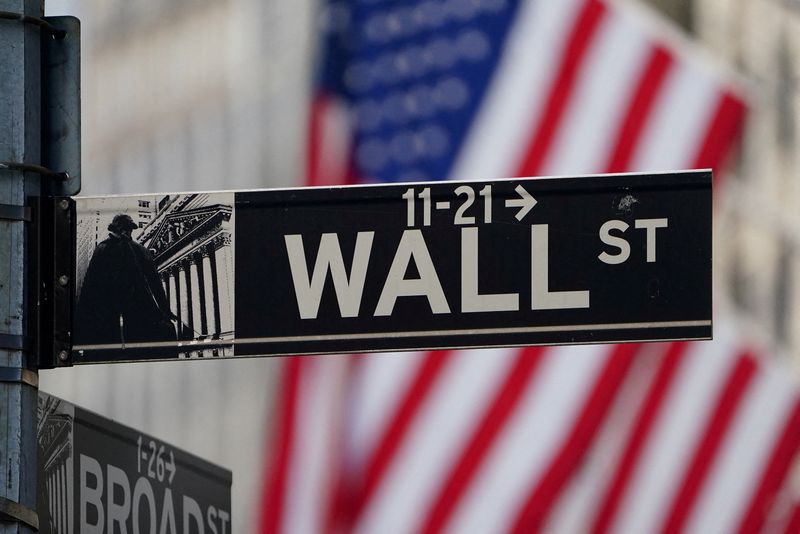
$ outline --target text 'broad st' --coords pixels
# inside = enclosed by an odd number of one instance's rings
[[[44,534],[76,533],[93,534],[120,532],[232,534],[233,530],[231,514],[231,472],[161,441],[40,391],[38,402],[39,428],[38,435],[38,501],[39,531]]]

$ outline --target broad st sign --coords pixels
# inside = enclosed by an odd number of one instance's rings
[[[231,473],[162,441],[82,409],[55,397],[39,392],[38,459],[38,504],[39,532],[46,534],[100,534],[116,532],[195,534],[229,534],[233,532],[231,514]]]
[[[213,193],[158,194],[77,199],[76,284],[73,363],[227,356],[245,356],[705,338],[711,337],[711,171],[673,173],[352,186]]]

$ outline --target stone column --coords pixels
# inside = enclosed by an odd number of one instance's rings
[[[222,235],[222,246],[218,248],[216,253],[221,317],[220,330],[223,332],[233,331],[234,325],[233,292],[234,288],[233,283],[233,274],[232,270],[233,262],[230,245],[231,241],[229,235]]]
[[[220,306],[219,283],[216,257],[216,247],[215,243],[210,244],[208,249],[212,291],[214,327],[214,332],[217,337],[222,330],[221,319]]]
[[[55,521],[56,516],[55,513],[55,498],[54,473],[48,470],[47,477],[47,488],[49,499],[49,507],[50,517]]]
[[[160,274],[161,281],[164,288],[167,300],[167,303],[170,303],[171,293],[169,274],[167,270],[165,270],[158,274]]]
[[[65,522],[67,529],[64,531],[68,534],[73,534],[74,530],[73,525],[74,521],[71,520],[75,517],[74,504],[75,500],[69,498],[70,494],[70,489],[65,488],[66,495]],[[69,457],[67,452],[64,461],[66,468],[66,481],[74,480],[74,470],[72,462],[66,461]]]
[[[171,299],[172,297],[172,291],[169,285],[169,271],[165,270],[158,273],[161,277],[161,285],[164,286],[164,292],[167,296],[167,305],[172,309]]]
[[[212,272],[210,255],[213,253],[211,246],[207,244],[202,249],[200,262],[201,266],[201,271],[204,277],[204,300],[206,312],[205,313],[208,325],[207,333],[210,335],[217,334],[219,331],[218,324],[215,319],[214,284],[213,280],[214,276]]]
[[[168,304],[171,312],[177,316],[178,315],[177,308],[177,304],[175,284],[175,278],[174,271],[172,266],[165,271],[166,275],[166,286],[168,290],[167,293]]]
[[[193,290],[191,271],[191,263],[187,260],[183,260],[182,265],[184,274],[185,292],[185,298],[184,298],[186,313],[186,318],[187,324],[191,330],[194,330]]]
[[[64,480],[62,491],[63,496],[62,505],[63,528],[63,532],[68,532],[71,530],[68,525],[69,517],[68,510],[69,502],[68,481],[70,480],[67,473],[67,467],[66,463],[63,463],[61,468],[63,473],[63,482]]]
[[[53,523],[56,529],[61,528],[60,521],[60,478],[58,468],[53,468],[50,472],[50,476],[52,487],[51,506]]]
[[[171,268],[171,274],[175,288],[174,309],[179,321],[182,325],[184,315],[182,310],[181,291],[180,275],[180,271],[178,267],[173,265]]]
[[[58,493],[57,514],[60,531],[65,531],[65,510],[66,492],[65,490],[67,486],[65,472],[65,467],[63,464],[58,467]]]
[[[197,274],[197,284],[199,295],[199,309],[201,330],[200,330],[203,335],[208,335],[208,329],[206,293],[206,280],[205,267],[202,253],[199,251],[193,255],[193,262],[195,266]]]
[[[51,504],[50,504],[53,523],[56,529],[60,528],[59,507],[60,485],[59,475],[57,469],[52,469],[50,472],[50,477],[52,489],[51,490]]]
[[[187,325],[189,324],[187,303],[188,297],[188,292],[186,272],[186,266],[182,261],[177,264],[178,269],[176,273],[179,291],[179,300],[180,316],[183,323]]]
[[[192,313],[194,329],[197,333],[196,335],[202,335],[202,321],[203,321],[201,305],[200,288],[199,267],[196,256],[193,252],[187,258],[189,265],[189,271],[192,288],[191,303],[192,301]]]

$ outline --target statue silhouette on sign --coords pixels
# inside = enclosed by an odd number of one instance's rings
[[[177,318],[170,310],[169,303],[151,254],[146,248],[132,239],[131,233],[137,226],[129,215],[121,214],[115,216],[108,227],[109,236],[96,247],[88,266],[78,301],[76,316],[74,341],[75,345],[100,344],[121,344],[147,342],[165,342],[177,340],[175,322]]]

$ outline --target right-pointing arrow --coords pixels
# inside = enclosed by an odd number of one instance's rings
[[[521,197],[519,198],[505,200],[505,207],[520,208],[515,216],[518,221],[522,221],[525,216],[537,203],[536,199],[525,190],[520,184],[514,189]]]
[[[174,478],[176,471],[176,465],[173,452],[170,449],[170,463],[165,463],[165,467],[168,472],[169,470],[169,483],[171,484]]]

